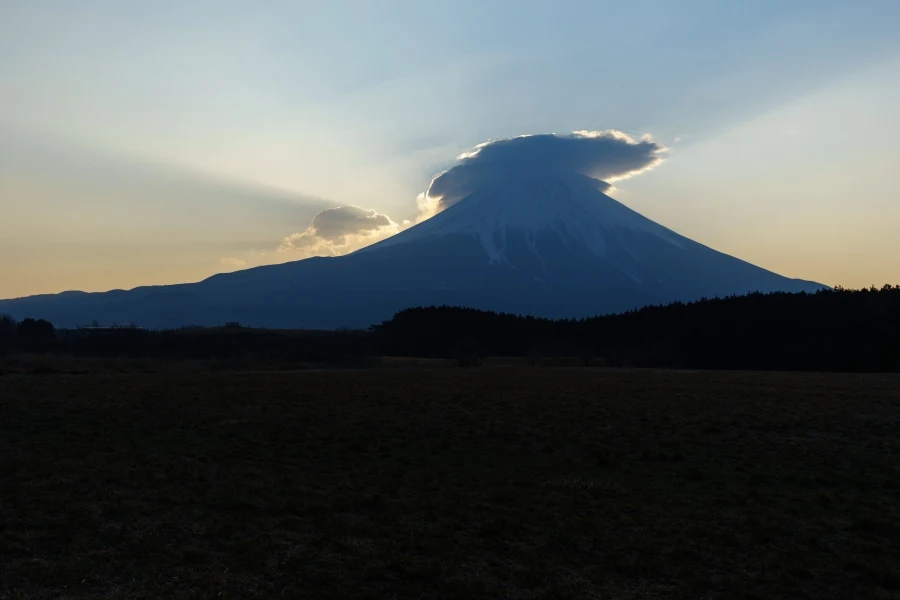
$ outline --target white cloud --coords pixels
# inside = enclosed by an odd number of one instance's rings
[[[388,216],[371,209],[367,210],[356,206],[345,206],[327,209],[315,215],[310,225],[305,231],[292,234],[284,238],[277,251],[283,255],[288,255],[292,258],[304,258],[314,256],[337,256],[349,253],[391,236],[400,231],[401,226],[393,221]]]

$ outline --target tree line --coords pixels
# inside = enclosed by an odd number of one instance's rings
[[[463,339],[467,346],[477,345],[480,355],[525,356],[591,356],[610,366],[727,369],[847,371],[900,371],[900,285],[857,290],[837,289],[808,293],[761,293],[647,307],[625,313],[582,319],[554,320],[447,306],[411,308],[372,328],[386,353],[415,356],[450,357]]]
[[[48,320],[27,318],[18,323],[8,315],[0,315],[0,356],[15,352],[29,353],[34,352],[45,352],[53,349],[57,342],[55,328]]]
[[[376,356],[371,334],[365,331],[317,331],[250,329],[232,323],[225,327],[184,327],[174,330],[147,330],[136,326],[114,327],[95,326],[70,329],[56,329],[49,321],[26,319],[18,323],[7,316],[0,316],[0,356],[12,354],[49,354],[82,357],[218,361],[238,367],[249,362],[276,361],[287,363],[319,363],[338,366],[366,366],[368,357]]]
[[[574,357],[585,364],[641,367],[842,371],[900,371],[900,285],[858,290],[835,289],[810,293],[761,293],[647,307],[625,313],[588,318],[555,320],[450,306],[415,307],[400,311],[391,318],[364,331],[321,331],[248,329],[233,323],[226,327],[152,331],[136,327],[57,330],[46,320],[26,319],[20,322],[0,316],[0,353],[52,353],[79,356],[228,360],[239,366],[242,361],[258,360],[297,361],[365,367],[377,356],[400,356],[456,359],[461,366],[475,365],[485,356],[529,357],[533,362],[550,357]]]

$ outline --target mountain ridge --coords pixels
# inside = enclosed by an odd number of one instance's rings
[[[71,326],[97,320],[106,323],[135,322],[146,327],[176,327],[180,325],[215,325],[229,320],[270,327],[366,327],[410,306],[445,304],[556,318],[583,317],[624,311],[646,305],[760,291],[813,291],[827,286],[810,281],[790,279],[702,245],[643,216],[605,194],[606,184],[583,174],[553,178],[525,174],[501,180],[495,185],[475,189],[438,214],[385,240],[344,256],[320,257],[214,275],[198,282],[89,293],[70,292],[0,301],[0,311],[19,317],[46,317],[57,325]]]

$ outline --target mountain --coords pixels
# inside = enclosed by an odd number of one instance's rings
[[[690,240],[638,214],[602,192],[606,185],[582,174],[556,178],[517,176],[496,185],[479,187],[437,215],[390,238],[346,256],[309,259],[216,275],[197,283],[147,287],[98,293],[71,292],[0,301],[0,313],[49,319],[58,326],[72,326],[98,320],[103,323],[134,322],[146,327],[173,327],[190,324],[213,325],[235,320],[252,326],[326,328],[364,327],[388,318],[397,310],[416,305],[446,304],[550,317],[581,317],[623,311],[645,305],[762,291],[813,291],[825,287],[814,282],[786,278]]]

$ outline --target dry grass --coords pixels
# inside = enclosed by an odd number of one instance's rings
[[[205,597],[422,598],[886,598],[900,597],[900,377],[886,376],[628,371],[507,368],[489,369],[395,369],[326,372],[3,375],[0,381],[0,598],[201,598]]]

